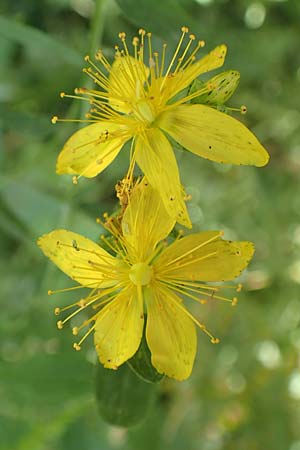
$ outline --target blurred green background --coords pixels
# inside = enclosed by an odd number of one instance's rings
[[[300,188],[300,122],[299,101],[300,79],[300,1],[192,0],[94,0],[1,0],[0,35],[1,166],[0,185],[1,312],[0,371],[0,450],[153,450],[183,449],[192,450],[300,450],[300,297]],[[241,83],[229,105],[247,104],[248,114],[240,118],[254,131],[270,152],[272,160],[266,168],[236,167],[217,165],[182,151],[177,152],[183,181],[192,197],[190,212],[196,229],[224,229],[228,238],[253,240],[257,249],[254,259],[242,280],[245,286],[236,310],[219,303],[195,311],[222,342],[213,347],[207,338],[199,333],[198,357],[191,378],[184,383],[163,382],[156,402],[144,423],[129,430],[109,426],[99,418],[94,397],[94,374],[95,356],[91,339],[79,354],[72,350],[72,334],[67,328],[59,332],[55,325],[54,306],[67,304],[74,296],[68,294],[48,297],[47,290],[70,285],[69,280],[45,259],[35,244],[36,237],[57,227],[65,227],[97,239],[100,231],[95,221],[96,216],[112,209],[114,204],[114,184],[122,177],[127,160],[126,151],[99,177],[73,185],[69,176],[55,176],[55,161],[64,141],[77,127],[73,124],[51,124],[50,119],[54,114],[73,117],[83,114],[79,104],[59,99],[59,91],[71,92],[86,82],[82,75],[83,57],[101,46],[108,57],[112,57],[119,30],[134,35],[140,26],[152,31],[156,46],[166,40],[174,47],[181,25],[188,25],[197,36],[206,41],[206,52],[224,41],[230,48],[224,68],[241,71]]]

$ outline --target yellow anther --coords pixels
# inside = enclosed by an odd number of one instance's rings
[[[73,176],[72,179],[72,183],[75,185],[79,184],[78,183],[78,177],[77,176]]]
[[[48,290],[47,293],[48,295],[52,295],[53,293],[53,291],[52,290]]]
[[[207,300],[203,299],[200,299],[200,304],[204,305],[207,304]]]
[[[205,45],[205,41],[204,40],[200,40],[199,42],[198,40],[198,44],[200,48],[203,48]]]
[[[80,344],[79,346],[76,342],[75,344],[74,342],[73,347],[76,351],[80,351],[81,349]]]
[[[184,199],[185,201],[189,201],[192,200],[192,195],[190,194],[186,194],[188,195],[185,195]]]
[[[60,96],[61,98],[65,97],[66,94],[64,92],[60,92]]]
[[[147,37],[151,37],[152,35],[151,31],[150,33],[149,31],[147,34]]]
[[[139,43],[139,38],[138,37],[134,37],[132,40],[132,44],[133,46],[137,46]]]
[[[138,34],[142,36],[145,36],[146,32],[145,30],[141,28],[141,29],[138,30]]]
[[[238,298],[236,297],[235,296],[232,300],[231,304],[232,306],[236,306],[238,302]]]
[[[244,105],[243,104],[240,108],[240,110],[242,114],[246,114],[247,112],[247,107]]]
[[[85,55],[84,60],[84,61],[89,62],[90,60],[90,59],[89,55]]]
[[[56,316],[60,314],[61,310],[59,307],[57,307],[54,309],[54,313]]]
[[[212,344],[218,344],[220,341],[220,339],[218,338],[212,338],[211,341]]]
[[[240,282],[237,286],[236,290],[237,292],[241,292],[242,288],[242,284]]]
[[[104,219],[107,219],[109,216],[110,215],[106,212],[104,212],[103,215]]]
[[[58,120],[58,116],[53,116],[51,120],[52,124],[56,124]]]
[[[182,28],[181,26],[181,31],[184,33],[188,33],[189,32],[189,28],[185,26],[183,26]]]
[[[57,328],[61,330],[63,327],[63,323],[60,319],[57,323]]]
[[[126,37],[126,33],[124,32],[120,32],[118,35],[119,38],[123,41],[124,41]]]
[[[197,37],[193,34],[190,34],[189,37],[191,40],[195,40],[196,38]]]
[[[78,333],[78,327],[73,327],[72,329],[72,333],[73,335],[77,335]]]
[[[101,60],[103,58],[103,54],[102,50],[98,50],[96,54],[95,55],[95,59],[97,60]]]
[[[85,301],[86,300],[82,299],[78,302],[78,304],[82,309],[85,305]]]

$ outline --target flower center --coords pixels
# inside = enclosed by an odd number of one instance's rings
[[[151,106],[150,102],[146,100],[140,100],[136,102],[134,114],[137,119],[148,124],[150,124],[154,121],[155,117],[155,115],[152,107]]]
[[[132,282],[136,285],[140,285],[143,286],[149,284],[150,281],[152,277],[152,273],[153,273],[152,267],[145,263],[135,263],[131,268],[129,273],[129,277]]]

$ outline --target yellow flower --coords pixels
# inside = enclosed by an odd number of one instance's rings
[[[134,187],[122,219],[122,235],[110,224],[113,234],[113,239],[103,237],[103,241],[115,252],[115,257],[95,243],[75,233],[64,230],[56,230],[43,236],[38,240],[38,244],[46,256],[50,258],[59,268],[79,284],[70,290],[84,287],[92,289],[88,296],[63,309],[56,308],[54,313],[58,314],[70,308],[75,309],[63,320],[59,320],[57,324],[61,328],[78,313],[90,307],[93,313],[80,327],[73,328],[73,333],[77,334],[85,327],[91,325],[88,330],[74,347],[77,351],[86,337],[93,331],[96,349],[101,363],[107,368],[116,369],[136,353],[140,344],[145,322],[146,338],[151,353],[152,363],[159,373],[163,373],[178,380],[186,379],[191,373],[196,352],[196,325],[209,336],[213,344],[219,341],[184,307],[184,302],[190,299],[202,305],[213,298],[236,304],[236,297],[230,298],[221,296],[219,284],[210,285],[206,283],[230,280],[238,276],[247,265],[254,252],[253,244],[249,242],[234,242],[222,240],[222,232],[214,231],[200,232],[176,239],[168,245],[166,240],[176,221],[168,215],[158,193],[144,179]],[[240,286],[225,286],[225,288],[233,287],[239,290]]]
[[[197,59],[197,54],[204,44],[203,40],[196,42],[195,35],[189,33],[187,27],[182,27],[182,34],[171,60],[167,65],[166,44],[163,45],[161,54],[152,50],[151,34],[139,29],[139,36],[132,39],[132,56],[126,43],[125,33],[120,33],[122,48],[116,47],[115,61],[111,65],[100,51],[96,56],[97,65],[87,55],[86,60],[90,66],[83,71],[95,82],[97,89],[75,88],[75,96],[61,93],[62,97],[78,98],[89,102],[92,106],[85,121],[91,124],[73,134],[62,149],[57,162],[57,174],[73,174],[75,183],[78,176],[94,177],[105,169],[116,157],[126,142],[131,140],[129,175],[131,175],[136,162],[151,184],[159,193],[168,212],[173,219],[186,226],[191,226],[184,201],[176,159],[169,139],[172,138],[189,151],[210,160],[222,163],[242,164],[260,166],[267,164],[269,156],[257,139],[241,122],[219,111],[214,105],[190,104],[191,100],[211,91],[211,85],[204,84],[199,90],[187,93],[186,88],[200,75],[222,66],[226,55],[226,46],[221,44],[201,59]],[[61,119],[56,116],[51,120],[55,123]]]

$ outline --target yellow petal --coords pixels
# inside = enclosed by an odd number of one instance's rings
[[[134,355],[138,349],[142,337],[144,321],[142,297],[140,300],[133,288],[128,288],[123,291],[111,302],[101,310],[96,320],[95,334],[94,339],[97,352],[100,360],[104,367],[115,369]]]
[[[116,262],[114,258],[94,242],[76,233],[62,229],[58,229],[42,236],[38,239],[37,243],[45,255],[61,269],[65,273],[73,279],[80,283],[81,285],[93,288],[98,286],[102,288],[113,285],[117,282],[113,277],[114,270]]]
[[[219,46],[218,46],[205,56],[189,66],[187,68],[168,78],[165,84],[165,88],[169,93],[168,97],[170,98],[174,96],[182,90],[189,86],[197,77],[214,69],[218,68],[222,66],[224,62],[227,50],[227,48],[224,44]]]
[[[169,134],[181,145],[192,152],[207,159],[221,163],[227,163],[248,165],[263,166],[267,164],[269,157],[267,152],[254,135],[242,123],[230,116],[220,112],[210,107],[202,105],[181,105],[164,113],[160,119],[159,126]]]
[[[152,294],[147,297],[147,313],[146,336],[147,342],[152,355],[151,360],[153,365],[159,373],[163,373],[170,377],[180,381],[189,377],[191,373],[196,353],[197,342],[195,326],[191,319],[184,313],[184,308],[180,303],[180,299],[166,288],[157,287]]]
[[[110,71],[108,92],[109,98],[109,103],[112,108],[123,113],[130,114],[132,111],[132,106],[137,101],[143,97],[143,87],[149,75],[149,70],[141,61],[129,56],[118,57],[114,62]]]
[[[246,268],[254,253],[254,245],[250,242],[245,241],[239,242],[221,240],[221,232],[209,231],[189,235],[175,242],[163,251],[156,263],[157,276],[168,276],[170,279],[183,280],[208,281],[213,282],[231,280],[237,277]]]
[[[173,150],[168,140],[160,130],[156,129],[149,129],[146,133],[137,137],[136,144],[136,160],[141,169],[154,189],[158,191],[161,197],[168,214],[175,220],[184,225],[190,228],[191,224],[184,201],[183,192],[180,181],[177,163]]]
[[[64,146],[58,157],[56,171],[59,174],[72,174],[81,175],[87,177],[94,177],[105,169],[116,157],[124,144],[130,137],[125,129],[122,131],[119,125],[106,122],[100,122],[85,127],[74,133],[68,140]]]
[[[135,255],[135,259],[140,262],[146,260],[148,256],[152,253],[158,242],[167,237],[174,226],[175,222],[166,211],[158,191],[154,190],[150,184],[144,178],[141,183],[137,184],[134,188],[131,194],[129,204],[125,211],[122,221],[122,228],[124,237],[127,243],[128,249],[131,255]]]

